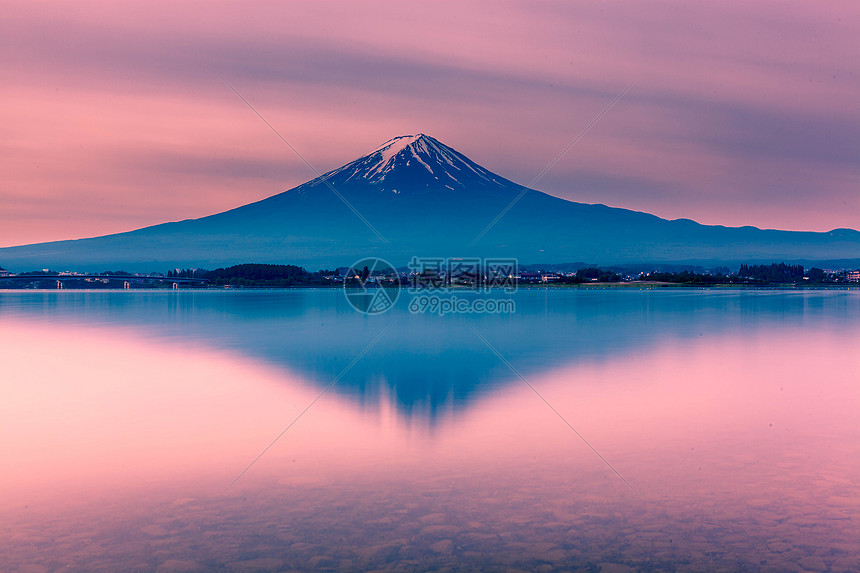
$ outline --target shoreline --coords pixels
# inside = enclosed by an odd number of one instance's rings
[[[508,294],[522,290],[548,290],[552,289],[567,290],[597,290],[620,289],[645,290],[672,288],[703,290],[717,289],[726,290],[730,289],[749,290],[860,290],[860,283],[844,284],[785,284],[781,283],[763,284],[694,284],[651,281],[631,281],[629,282],[562,284],[555,283],[518,285],[513,291],[508,292],[504,287],[485,289],[477,289],[465,286],[455,286],[425,292],[437,294],[453,292],[465,293],[472,292],[504,292]],[[58,289],[18,288],[0,287],[0,292],[38,292],[42,293],[64,291],[87,292],[124,292],[133,291],[137,292],[200,291],[299,290],[299,289],[316,290],[344,289],[342,285],[241,286],[220,285],[216,286],[182,287],[175,289],[168,287],[124,288],[78,288],[70,287]],[[401,289],[409,293],[409,287]]]

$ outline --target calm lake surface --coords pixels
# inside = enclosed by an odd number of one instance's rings
[[[557,290],[530,289],[508,295],[517,305],[513,314],[410,314],[407,294],[385,315],[367,316],[354,311],[340,290],[124,292],[0,291],[0,570],[7,571],[426,571],[860,571],[860,292],[654,289]]]

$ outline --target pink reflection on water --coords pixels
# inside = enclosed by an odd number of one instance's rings
[[[860,389],[860,335],[833,332],[809,332],[798,330],[737,335],[663,344],[657,351],[627,356],[617,360],[571,366],[533,377],[529,382],[646,497],[665,495],[696,495],[695,491],[679,489],[679,484],[694,478],[695,482],[733,483],[743,478],[731,469],[752,464],[780,473],[779,465],[800,455],[808,464],[804,471],[814,472],[832,462],[850,468],[856,481],[860,476]],[[447,439],[458,447],[439,446],[466,459],[548,457],[558,466],[608,468],[524,383],[512,376],[508,390],[471,412],[466,421],[450,429]]]
[[[211,487],[225,487],[320,391],[293,375],[229,353],[179,343],[174,345],[142,338],[130,330],[58,325],[48,327],[4,319],[0,326],[0,346],[4,351],[2,384],[0,456],[9,462],[1,477],[4,504],[19,501],[21,495],[42,497],[82,490],[102,491],[106,488],[131,487],[151,482],[167,483],[194,478]],[[283,441],[289,443],[291,457],[318,456],[320,445],[332,441],[348,449],[358,445],[359,437],[346,429],[360,424],[360,416],[330,394],[325,405],[306,415]],[[268,455],[277,460],[277,450]]]
[[[334,555],[366,569],[381,565],[365,548],[400,544],[388,554],[393,562],[417,552],[440,566],[457,557],[489,562],[600,562],[612,554],[624,564],[651,559],[689,563],[694,571],[743,561],[785,571],[791,568],[849,570],[857,564],[860,511],[860,388],[857,383],[859,334],[821,330],[771,330],[665,343],[651,351],[604,362],[577,364],[530,377],[529,381],[640,493],[635,494],[517,377],[466,411],[455,411],[432,433],[383,399],[377,410],[364,411],[333,394],[326,395],[225,495],[223,489],[330,381],[308,381],[223,351],[143,339],[124,329],[46,327],[6,320],[0,326],[0,340],[5,356],[2,405],[3,504],[22,540],[7,545],[20,563],[35,558],[28,544],[42,535],[74,547],[81,532],[73,531],[81,515],[93,515],[90,536],[109,535],[114,522],[120,520],[135,544],[161,538],[165,553],[192,561],[237,559],[239,542],[266,528],[279,531],[259,553],[301,569]],[[57,518],[61,497],[76,494],[95,500],[116,499],[103,510],[78,505]],[[126,551],[116,544],[110,563],[122,563]],[[342,531],[355,532],[346,547]]]
[[[3,473],[4,487],[49,487],[57,483],[133,483],[140,479],[169,480],[180,475],[228,476],[249,461],[317,396],[327,380],[314,385],[282,370],[221,351],[145,339],[123,329],[49,327],[6,321],[0,327],[0,344],[4,348],[3,457],[15,461],[13,471]],[[777,460],[787,451],[805,450],[810,460],[860,444],[858,365],[858,337],[823,333],[810,335],[797,331],[765,336],[738,336],[664,345],[656,352],[605,362],[571,366],[533,377],[530,382],[597,450],[607,453],[622,474],[628,474],[644,495],[663,492],[666,472],[682,474],[701,463],[714,471],[733,460]],[[605,466],[524,383],[512,376],[508,386],[469,411],[452,413],[433,435],[384,397],[378,408],[364,413],[330,392],[268,454],[258,471],[274,470],[297,455],[323,463],[316,471],[373,469],[379,460],[395,459],[406,468],[431,460],[436,468],[533,457],[598,469]]]

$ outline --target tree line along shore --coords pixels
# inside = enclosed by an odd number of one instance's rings
[[[68,272],[57,273],[47,269],[16,274],[9,273],[0,267],[0,288],[10,289],[35,288],[68,288],[72,289],[123,288],[229,287],[240,288],[339,287],[346,281],[353,286],[366,282],[372,283],[378,280],[398,280],[401,284],[416,286],[431,284],[448,287],[491,287],[500,283],[478,273],[456,273],[444,269],[417,273],[405,268],[389,272],[389,276],[372,276],[359,270],[343,267],[330,270],[309,271],[296,265],[246,263],[212,270],[192,268],[171,269],[164,273],[131,273],[120,270],[89,274]],[[779,262],[770,264],[741,264],[735,273],[724,267],[711,271],[686,270],[676,271],[634,271],[611,267],[583,266],[575,270],[543,269],[530,265],[527,270],[519,270],[503,286],[567,286],[590,285],[611,286],[615,285],[740,286],[846,286],[860,284],[860,272],[848,270],[827,270]]]

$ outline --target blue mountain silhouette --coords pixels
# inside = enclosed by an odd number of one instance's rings
[[[400,267],[413,257],[514,257],[524,264],[586,261],[593,264],[812,261],[860,258],[860,232],[844,228],[822,233],[702,225],[688,219],[666,220],[643,212],[564,200],[514,183],[478,165],[459,152],[424,134],[396,137],[366,155],[295,188],[254,203],[206,217],[152,226],[129,232],[78,240],[52,242],[0,249],[0,262],[13,271],[44,267],[89,270],[120,268],[143,271],[177,267],[217,267],[246,262],[299,264],[310,269],[341,267],[361,257],[378,256]]]

